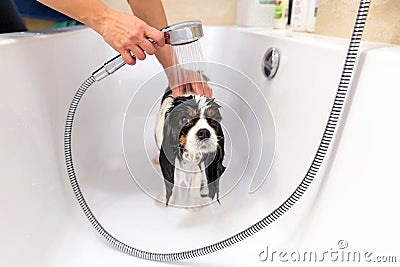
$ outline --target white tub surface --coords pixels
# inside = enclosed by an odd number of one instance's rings
[[[228,237],[263,218],[285,200],[300,182],[310,165],[325,126],[344,63],[348,40],[276,31],[223,27],[206,27],[202,45],[207,61],[223,64],[248,77],[260,90],[260,95],[247,88],[238,89],[260,116],[262,130],[270,127],[261,96],[267,98],[274,120],[274,135],[263,135],[267,150],[276,146],[272,167],[264,185],[252,195],[247,192],[252,177],[247,173],[227,196],[221,199],[222,205],[213,204],[197,212],[173,208],[161,208],[136,185],[127,168],[122,148],[123,121],[130,99],[145,81],[162,70],[153,56],[133,67],[125,67],[112,76],[94,85],[85,96],[79,107],[73,133],[74,161],[79,182],[90,206],[104,227],[122,241],[140,249],[165,252],[196,248]],[[145,261],[126,255],[107,244],[95,231],[81,211],[73,195],[65,169],[63,149],[63,137],[66,112],[73,95],[79,86],[92,72],[115,54],[93,31],[80,28],[73,31],[22,36],[0,35],[0,75],[1,79],[0,118],[0,157],[2,184],[0,188],[0,266],[161,266],[161,263]],[[325,254],[324,266],[337,266],[342,260],[326,256],[332,252],[367,252],[372,263],[380,256],[396,256],[400,262],[398,202],[400,204],[398,160],[400,128],[398,123],[400,91],[400,46],[366,43],[362,47],[360,60],[352,83],[350,97],[338,134],[322,169],[308,191],[295,207],[273,224],[254,236],[228,249],[200,258],[170,264],[166,266],[247,266],[286,265],[294,262],[296,253],[315,251],[320,258]],[[260,64],[265,51],[271,47],[279,48],[282,57],[276,78],[268,80],[262,75]],[[164,84],[143,98],[143,107],[150,105],[151,99],[162,93]],[[235,100],[217,91],[216,97],[238,110]],[[243,144],[235,144],[236,133],[232,133],[232,157],[236,157]],[[253,155],[257,137],[254,129],[247,129]],[[223,77],[234,84],[241,84],[237,77]],[[266,254],[266,249],[276,257],[260,261]],[[227,127],[235,128],[226,114]],[[143,114],[138,111],[138,119],[149,112],[143,108]],[[137,160],[146,160],[146,155],[139,154]],[[137,125],[138,134],[143,131],[143,125]],[[362,257],[360,262],[352,265],[366,264]],[[310,264],[295,262],[305,266]]]

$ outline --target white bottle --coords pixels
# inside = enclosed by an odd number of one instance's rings
[[[273,0],[237,0],[237,9],[236,24],[242,26],[270,27],[272,27],[273,22],[273,18],[275,10],[275,5]]]
[[[294,31],[306,31],[307,27],[308,19],[309,4],[309,0],[293,0],[292,10],[291,17],[291,26]]]
[[[307,22],[306,29],[309,32],[314,32],[315,30],[316,19],[318,8],[318,0],[310,0],[308,12]]]

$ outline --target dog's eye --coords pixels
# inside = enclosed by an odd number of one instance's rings
[[[180,121],[179,121],[182,126],[188,123],[189,121],[190,120],[186,117],[184,117],[180,118]]]
[[[208,122],[211,127],[217,127],[219,123],[217,120],[211,119],[207,119]]]

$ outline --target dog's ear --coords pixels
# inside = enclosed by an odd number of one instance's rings
[[[175,168],[174,164],[171,163],[170,160],[165,153],[163,146],[160,151],[159,161],[161,169],[164,179],[166,191],[166,206],[168,206],[168,204],[170,197],[171,197],[174,184],[174,176]]]
[[[207,178],[209,193],[209,197],[214,200],[215,194],[219,203],[219,180],[226,168],[222,165],[225,154],[224,149],[224,136],[221,125],[218,125],[216,132],[218,140],[218,145],[216,153],[215,153],[213,161],[207,166],[205,171]]]

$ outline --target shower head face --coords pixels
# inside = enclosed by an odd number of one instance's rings
[[[191,21],[185,22],[175,24],[167,27],[161,30],[164,34],[166,43],[174,46],[177,45],[182,45],[191,43],[196,41],[203,37],[203,32],[202,25],[201,21]]]

